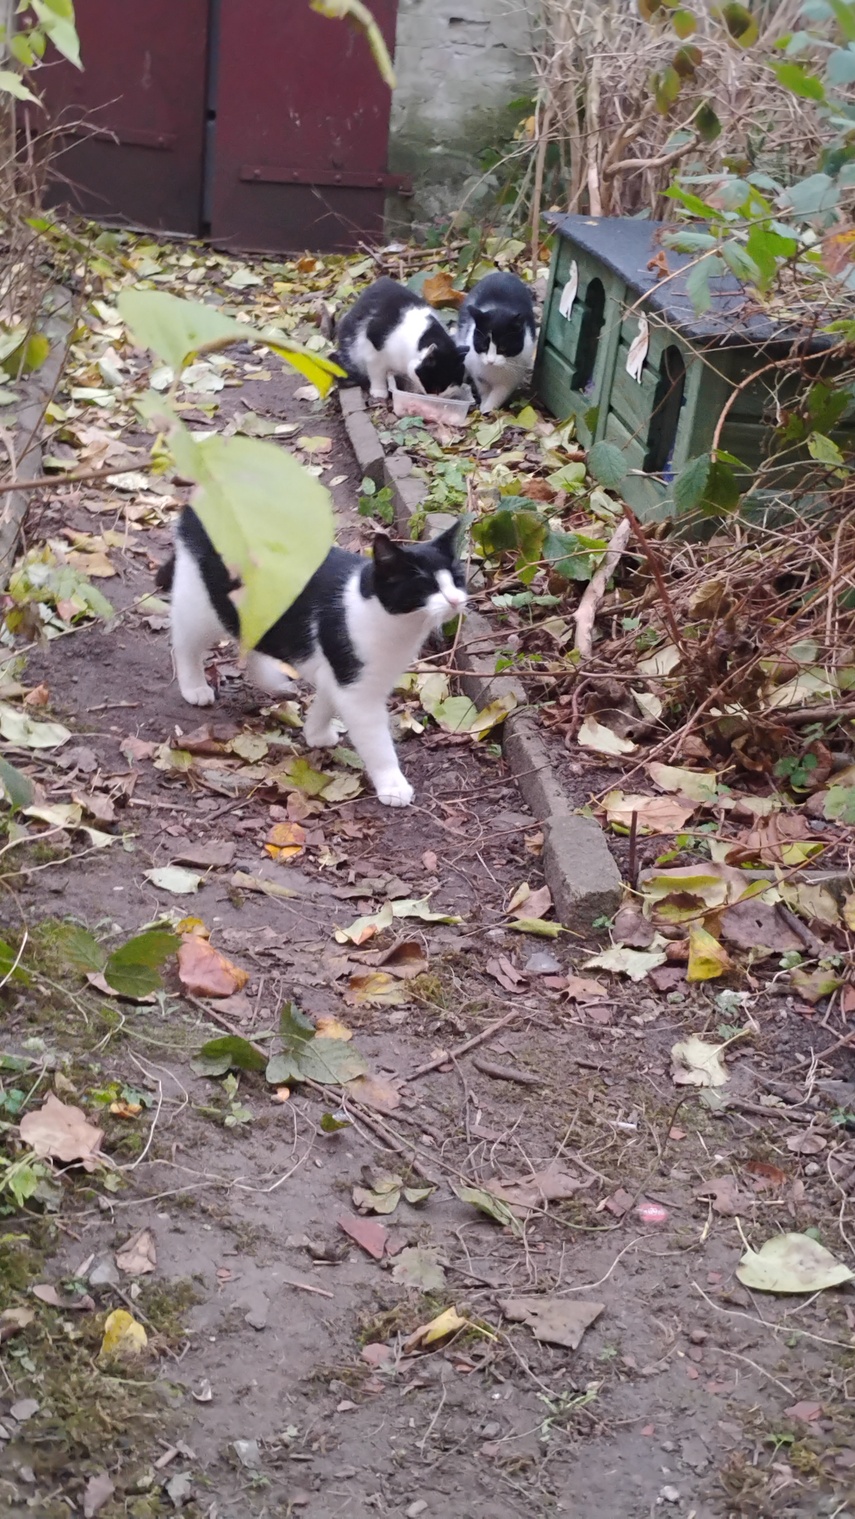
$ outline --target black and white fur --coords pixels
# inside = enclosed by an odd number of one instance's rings
[[[495,272],[482,279],[469,294],[461,307],[456,337],[459,344],[466,348],[466,368],[476,387],[482,414],[502,407],[526,379],[532,365],[535,349],[535,316],[532,295],[521,279],[510,273]]]
[[[385,399],[388,393],[390,377],[405,377],[409,388],[424,393],[439,395],[451,386],[460,386],[464,380],[464,353],[430,305],[414,292],[385,275],[368,287],[336,326],[337,357],[352,379],[369,388],[372,398]]]
[[[428,635],[462,609],[467,599],[464,572],[455,550],[457,524],[429,543],[398,545],[380,532],[375,537],[371,559],[334,547],[301,593],[247,657],[249,679],[271,695],[293,694],[293,684],[276,661],[285,661],[314,684],[316,693],[304,723],[304,737],[309,748],[333,746],[340,741],[335,719],[341,719],[364,763],[380,802],[390,806],[407,806],[415,795],[399,766],[390,731],[387,700],[399,678],[411,665]],[[157,581],[171,592],[171,633],[174,669],[183,698],[195,706],[209,705],[216,697],[206,678],[204,661],[207,651],[226,634],[237,636],[240,621],[230,594],[238,587],[197,515],[190,506],[183,511],[176,529],[174,560],[162,567]]]

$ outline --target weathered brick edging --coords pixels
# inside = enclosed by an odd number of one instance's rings
[[[559,919],[568,927],[587,929],[597,919],[615,913],[622,891],[620,874],[597,821],[578,814],[550,764],[548,752],[536,721],[527,706],[526,691],[515,677],[496,676],[491,652],[499,639],[489,620],[473,612],[466,616],[457,645],[457,655],[466,672],[459,677],[465,694],[480,707],[511,691],[517,699],[517,708],[503,723],[503,752],[511,772],[529,808],[542,825],[544,834],[543,867]],[[379,487],[388,486],[392,493],[396,525],[403,536],[408,536],[409,521],[414,512],[423,508],[428,492],[423,482],[412,474],[412,460],[400,449],[387,457],[370,416],[363,393],[353,386],[338,390],[343,420],[361,471]]]

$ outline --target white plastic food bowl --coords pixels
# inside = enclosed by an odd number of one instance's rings
[[[441,395],[431,395],[399,389],[392,379],[390,385],[392,408],[396,416],[416,416],[426,421],[460,427],[465,426],[468,413],[474,403],[474,397],[469,386],[450,387]]]

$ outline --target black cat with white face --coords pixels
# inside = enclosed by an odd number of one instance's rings
[[[382,803],[400,807],[411,803],[414,791],[401,772],[390,731],[386,701],[401,675],[410,667],[429,634],[462,610],[467,599],[463,567],[456,553],[458,524],[428,543],[397,545],[384,534],[375,535],[372,558],[333,547],[308,584],[248,656],[246,671],[255,684],[274,696],[293,695],[295,687],[278,662],[285,662],[314,684],[317,693],[304,723],[304,739],[311,748],[333,746],[340,741],[336,718],[344,724]],[[175,557],[157,576],[160,587],[172,590],[171,619],[173,661],[182,697],[193,705],[209,705],[216,696],[205,675],[205,653],[226,634],[237,635],[239,623],[232,595],[237,586],[195,511],[188,506],[180,516],[175,535]]]
[[[527,286],[515,275],[497,272],[483,278],[469,294],[461,307],[457,336],[458,343],[466,347],[466,369],[477,387],[482,413],[501,407],[524,381],[531,367],[535,349],[535,320],[533,299]]]
[[[432,307],[414,292],[385,275],[367,288],[337,325],[336,336],[338,352],[334,355],[353,381],[369,387],[371,396],[377,399],[386,399],[391,378],[404,377],[411,388],[421,392],[436,395],[463,383],[465,349],[459,347]]]

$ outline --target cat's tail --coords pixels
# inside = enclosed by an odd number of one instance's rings
[[[170,592],[172,590],[175,568],[175,554],[173,553],[164,563],[159,566],[155,574],[155,585],[162,591]]]
[[[327,357],[345,371],[346,383],[352,385],[366,387],[366,380],[353,370],[345,356],[339,350],[335,350]]]

